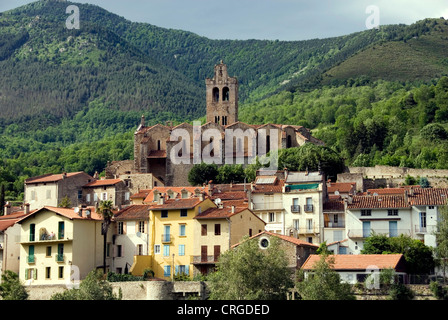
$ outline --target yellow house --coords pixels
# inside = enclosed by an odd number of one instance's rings
[[[44,207],[17,221],[21,226],[19,278],[29,284],[35,285],[54,284],[70,284],[70,280],[83,280],[90,271],[102,266],[103,262],[103,237],[101,233],[102,218],[96,213],[94,208],[70,208]]]
[[[161,279],[170,280],[174,278],[174,275],[183,273],[192,278],[192,262],[195,231],[194,224],[197,222],[193,218],[203,211],[216,206],[213,201],[201,194],[199,196],[190,198],[166,199],[166,195],[161,195],[156,204],[151,205],[149,216],[149,257],[140,256],[136,256],[131,270],[132,274],[137,275],[143,268],[151,268],[154,272],[154,276]]]
[[[266,223],[247,207],[247,203],[243,203],[243,201],[225,201],[217,207],[210,208],[198,214],[194,218],[197,222],[195,225],[195,232],[193,258],[193,275],[201,274],[205,275],[213,271],[220,254],[230,249],[231,246],[241,241],[244,236],[250,236],[264,231]]]

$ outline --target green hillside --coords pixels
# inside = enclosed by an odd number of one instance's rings
[[[332,84],[342,83],[348,79],[352,78],[363,77],[373,80],[383,79],[384,80],[410,81],[421,80],[429,80],[440,77],[448,74],[448,21],[442,20],[429,19],[420,23],[422,31],[430,31],[423,34],[414,33],[416,35],[411,34],[399,41],[386,41],[374,44],[369,46],[365,49],[324,73],[323,78],[323,84]]]

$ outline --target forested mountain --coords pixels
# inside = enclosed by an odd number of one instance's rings
[[[240,120],[252,123],[269,122],[301,124],[314,129],[317,135],[345,157],[347,164],[358,163],[369,165],[380,163],[389,155],[391,164],[438,167],[443,166],[433,159],[440,155],[432,149],[430,162],[413,162],[420,149],[410,149],[412,139],[420,135],[423,128],[434,123],[447,127],[443,98],[445,84],[438,79],[448,73],[447,52],[447,24],[445,20],[427,19],[411,25],[392,25],[339,37],[301,41],[235,40],[212,40],[186,31],[161,28],[147,23],[134,23],[94,5],[72,3],[79,7],[81,15],[81,29],[66,29],[66,9],[70,2],[42,0],[0,14],[0,183],[6,186],[7,196],[13,199],[21,194],[25,177],[51,172],[86,170],[90,174],[102,170],[108,160],[132,159],[132,136],[141,115],[145,114],[148,124],[169,121],[176,123],[198,119],[205,115],[205,78],[213,76],[213,66],[221,60],[227,64],[231,75],[238,77],[240,85]],[[394,127],[395,116],[405,128],[400,131]],[[366,139],[362,135],[365,128],[376,131]],[[351,135],[351,129],[360,134]]]

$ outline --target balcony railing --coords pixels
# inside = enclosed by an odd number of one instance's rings
[[[36,261],[36,257],[33,255],[28,255],[27,260],[28,263],[31,264],[35,263]]]
[[[314,209],[312,204],[307,204],[309,205],[304,205],[304,211],[308,213],[311,212],[313,212],[313,208]]]
[[[172,239],[171,234],[162,234],[162,240],[161,238],[162,243],[171,243]]]
[[[55,259],[56,262],[64,262],[65,260],[65,255],[63,254],[56,254]]]
[[[387,237],[394,237],[398,236],[402,234],[406,235],[410,235],[410,230],[408,229],[399,229],[391,231],[392,230],[386,229],[369,229],[371,230],[363,229],[349,229],[347,235],[350,238],[365,238],[369,237],[374,233],[378,235],[384,235]]]
[[[283,210],[283,202],[279,201],[277,202],[273,202],[261,203],[253,202],[253,210]]]
[[[325,228],[345,228],[345,223],[343,222],[339,222],[337,223],[333,222],[329,221],[331,222],[325,222],[324,225]]]
[[[300,213],[300,205],[291,205],[291,212],[296,213]]]
[[[415,225],[415,232],[418,233],[427,233],[427,227],[423,227],[419,225]]]
[[[74,234],[65,232],[63,236],[64,237],[60,237],[56,234],[52,236],[48,234],[43,234],[39,236],[32,237],[31,238],[29,234],[27,235],[21,235],[20,237],[16,237],[23,243],[30,242],[36,242],[34,243],[43,242],[55,242],[68,241],[72,241],[73,239],[73,235]]]
[[[217,262],[218,258],[213,255],[206,255],[208,256],[202,255],[198,255],[200,256],[193,256],[193,264],[200,264],[202,263],[213,264]]]

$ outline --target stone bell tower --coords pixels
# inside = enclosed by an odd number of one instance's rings
[[[206,104],[207,122],[213,122],[222,125],[228,125],[238,121],[238,81],[236,77],[228,77],[227,66],[222,60],[221,63],[216,65],[214,69],[214,78],[212,79],[206,78]]]

